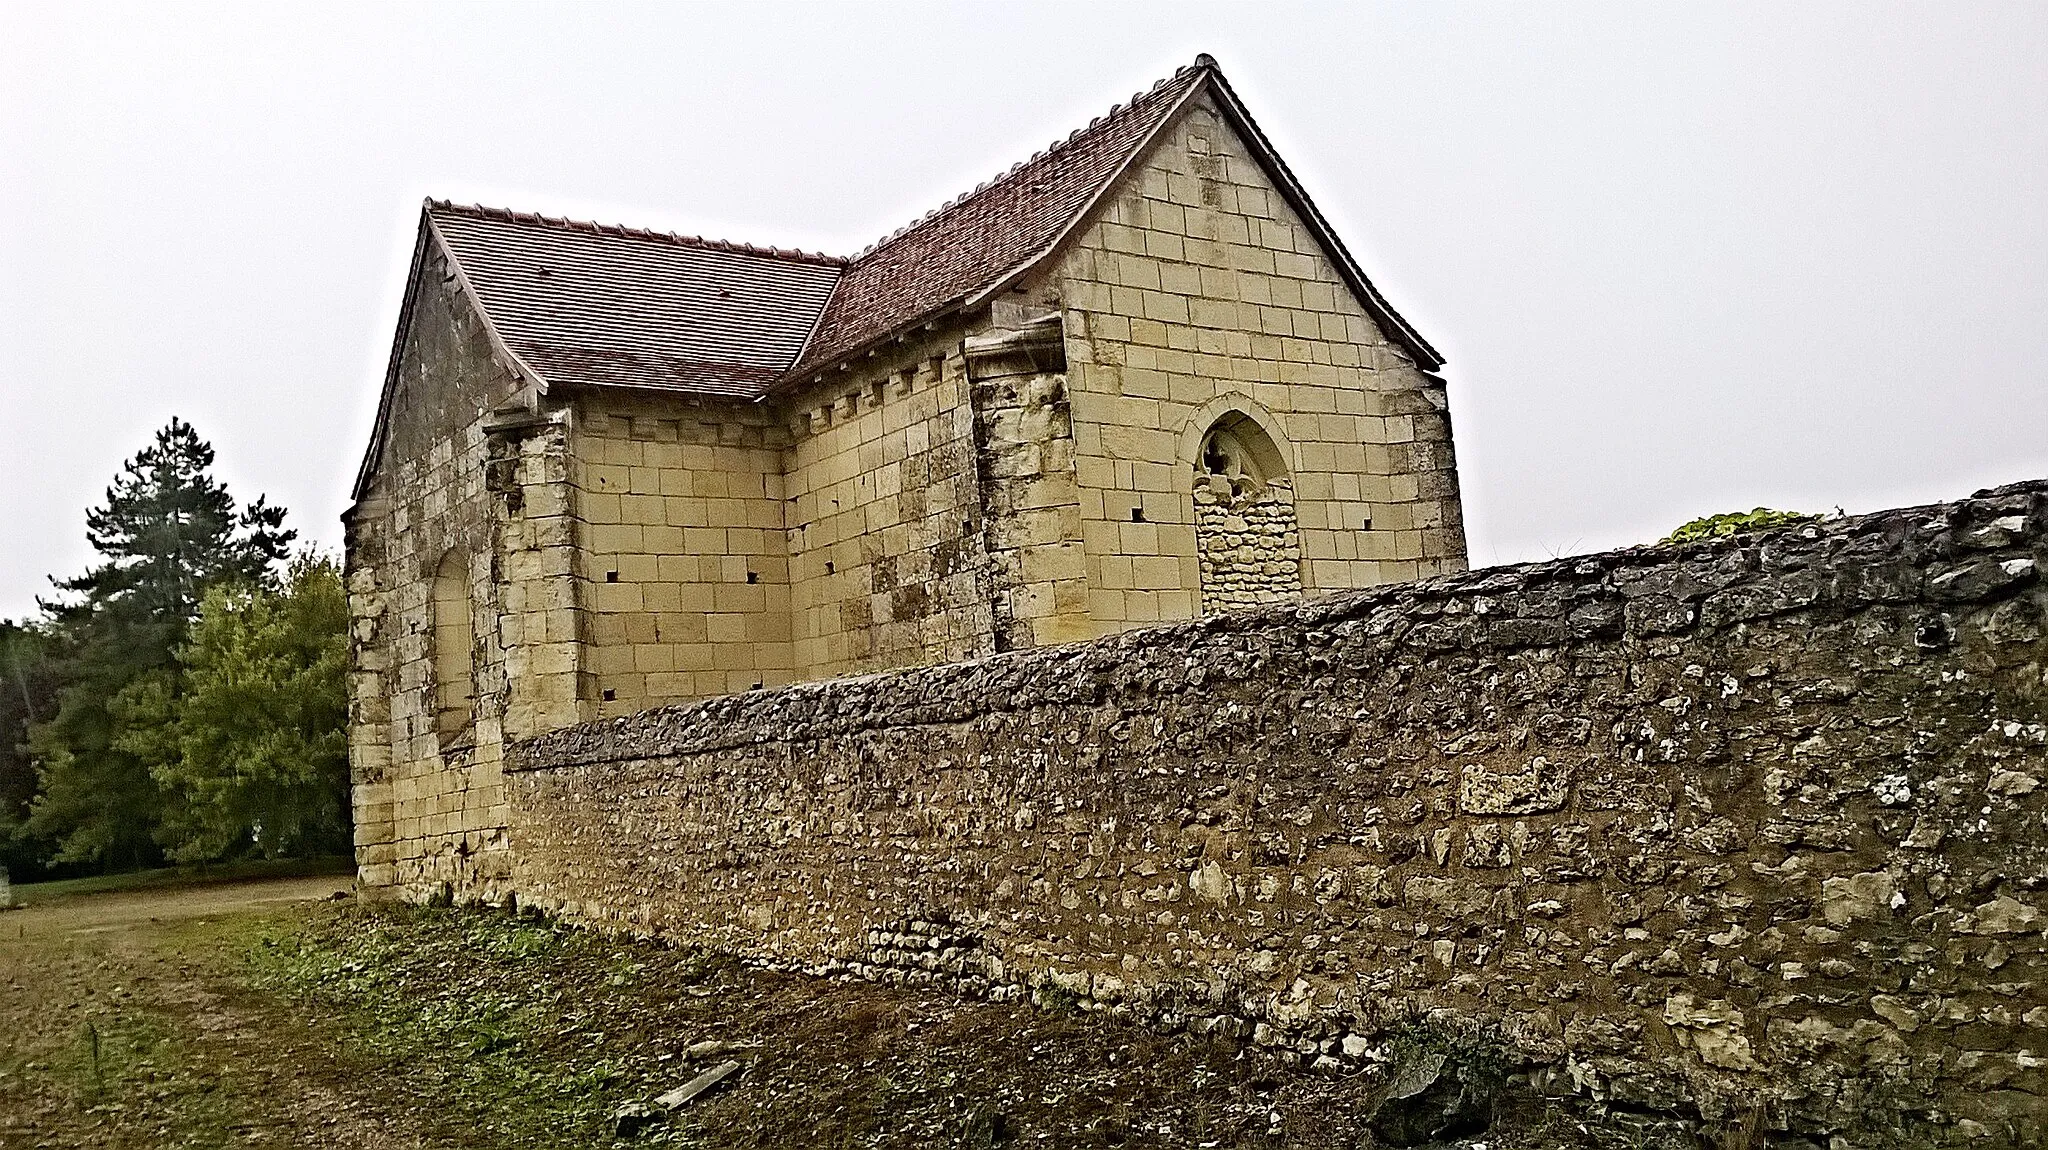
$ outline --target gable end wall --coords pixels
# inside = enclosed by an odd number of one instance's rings
[[[1193,493],[1192,424],[1236,402],[1271,419],[1291,467],[1304,590],[1312,595],[1464,570],[1466,555],[1445,391],[1380,330],[1241,139],[1205,96],[1168,127],[1051,273],[1066,315],[1070,383],[1091,615],[1101,631],[1197,615],[1201,606]]]
[[[383,432],[384,444],[363,497],[346,517],[345,577],[349,596],[351,658],[349,739],[358,866],[364,887],[421,894],[447,885],[484,894],[497,888],[506,873],[505,808],[501,769],[509,689],[503,620],[519,616],[520,595],[505,584],[499,518],[487,480],[491,444],[483,429],[483,413],[519,391],[520,382],[506,366],[495,361],[484,325],[464,297],[446,260],[431,250],[415,289]],[[452,550],[463,558],[472,610],[475,713],[468,734],[444,748],[437,726],[432,585],[438,563]],[[585,717],[572,712],[520,731],[528,735]],[[499,468],[515,480],[522,467]]]

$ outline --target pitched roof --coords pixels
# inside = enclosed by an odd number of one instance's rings
[[[429,200],[424,213],[506,348],[549,383],[629,386],[743,397],[757,396],[797,358],[841,272],[842,262],[826,256],[732,245]]]
[[[1108,188],[1213,68],[1212,63],[1184,68],[1057,143],[870,247],[851,261],[796,371],[800,372],[825,363],[975,295],[1046,252]]]
[[[1442,366],[1442,358],[1378,293],[1236,96],[1211,57],[1205,56],[1010,170],[847,259],[428,200],[407,300],[415,289],[430,243],[447,254],[500,351],[543,389],[554,383],[645,388],[721,397],[760,398],[776,385],[808,376],[877,342],[993,293],[1046,261],[1072,236],[1186,102],[1205,89],[1319,241],[1367,310],[1426,370]],[[409,316],[409,301],[395,343],[378,420],[356,487],[360,499],[375,466]]]

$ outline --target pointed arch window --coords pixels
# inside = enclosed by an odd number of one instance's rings
[[[1288,479],[1284,458],[1271,437],[1251,417],[1231,411],[1219,418],[1202,437],[1197,465],[1198,472],[1209,478],[1227,480],[1234,493],[1243,493],[1266,487],[1273,481]]]

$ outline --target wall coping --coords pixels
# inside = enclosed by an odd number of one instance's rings
[[[1084,642],[1000,653],[972,660],[817,681],[675,704],[560,729],[510,746],[506,770],[535,771],[845,735],[875,729],[961,723],[992,713],[1028,711],[1041,705],[1169,695],[1215,678],[1244,678],[1279,657],[1300,658],[1306,674],[1318,673],[1313,649],[1329,645],[1332,632],[1362,630],[1390,652],[1408,646],[1496,653],[1597,639],[1655,639],[1804,611],[1838,611],[1925,598],[1965,603],[2006,597],[2037,580],[2048,549],[2048,477],[1981,490],[1965,499],[1824,519],[1689,544],[1653,545],[1471,571],[1132,630]],[[1988,553],[2032,546],[2033,556],[1993,558]],[[1196,647],[1216,653],[1213,659],[1190,656]]]

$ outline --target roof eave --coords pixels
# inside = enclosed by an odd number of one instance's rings
[[[761,394],[764,399],[822,377],[913,333],[975,310],[974,300],[966,296],[958,296],[917,315],[913,318],[829,358],[810,365],[796,365],[771,382]]]

